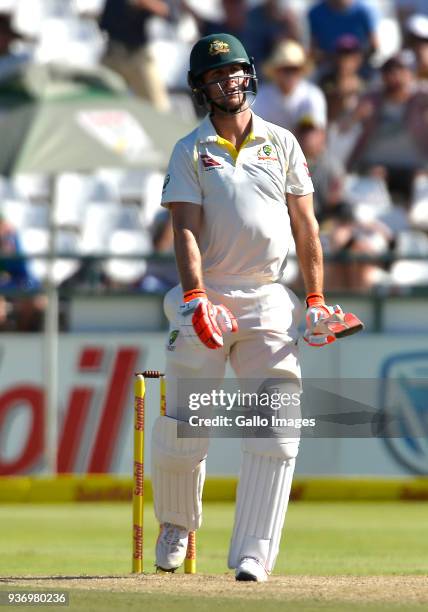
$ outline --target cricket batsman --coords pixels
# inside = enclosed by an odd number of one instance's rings
[[[219,33],[202,38],[193,47],[190,57],[189,84],[198,103],[206,107],[208,114],[197,129],[176,143],[163,187],[162,205],[170,209],[173,224],[175,252],[181,283],[165,295],[165,310],[171,325],[167,356],[167,413],[155,422],[152,441],[152,476],[155,512],[162,527],[156,547],[156,566],[165,571],[174,571],[184,562],[189,532],[200,528],[202,516],[202,499],[208,443],[206,438],[177,438],[178,401],[176,384],[180,379],[223,378],[228,358],[238,379],[301,381],[297,342],[301,306],[296,296],[281,283],[292,234],[307,293],[306,330],[303,338],[309,345],[320,347],[362,328],[361,322],[351,314],[325,304],[323,293],[323,268],[322,253],[312,199],[313,187],[304,155],[295,137],[287,130],[265,121],[250,110],[257,91],[257,80],[254,65],[240,41],[231,35]],[[266,581],[275,564],[288,503],[299,443],[297,438],[268,437],[242,439],[242,462],[228,563],[239,581]]]

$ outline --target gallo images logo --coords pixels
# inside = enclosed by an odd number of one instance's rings
[[[380,404],[384,417],[384,439],[389,449],[397,460],[412,472],[420,474],[428,474],[428,351],[404,353],[391,356],[384,363],[381,369]]]

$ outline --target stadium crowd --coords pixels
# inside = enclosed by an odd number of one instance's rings
[[[253,108],[262,117],[294,132],[306,154],[315,189],[315,204],[326,260],[326,290],[366,291],[374,287],[396,288],[428,284],[428,2],[424,0],[264,0],[220,0],[203,3],[187,0],[0,0],[0,108],[2,104],[2,83],[26,64],[61,64],[84,70],[105,66],[122,77],[131,94],[145,100],[161,113],[173,113],[192,122],[202,110],[194,105],[186,82],[188,54],[196,38],[209,33],[227,32],[239,37],[255,60],[260,89]],[[76,258],[57,258],[53,267],[54,283],[66,287],[95,283],[102,287],[162,293],[176,282],[174,265],[142,256],[172,254],[172,233],[168,215],[159,207],[163,171],[100,168],[91,173],[63,172],[53,176],[22,174],[0,178],[0,212],[9,233],[16,231],[15,251],[40,256],[22,267],[2,264],[3,286],[21,289],[23,281],[34,288],[45,280],[50,268],[40,255],[49,247],[49,224],[55,224],[55,248]],[[286,283],[299,290],[301,282],[292,254],[286,272]],[[7,304],[0,303],[0,326],[7,330]],[[24,326],[28,325],[30,304],[38,315],[41,302],[28,301]],[[9,255],[11,240],[0,240],[1,255]],[[90,255],[111,254],[105,261],[91,261]]]

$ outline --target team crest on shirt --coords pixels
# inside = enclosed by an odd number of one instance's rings
[[[268,143],[259,148],[257,152],[257,157],[259,161],[278,161],[278,157],[277,157],[275,148],[270,144]]]
[[[229,44],[223,41],[219,40],[215,40],[210,43],[208,50],[209,55],[213,56],[225,53],[229,53],[230,49]]]
[[[179,330],[172,330],[169,337],[168,341],[167,350],[170,351],[174,351],[176,347],[175,348],[175,343],[179,334]]]
[[[215,169],[222,169],[223,167],[224,166],[210,155],[208,154],[201,154],[200,157],[205,171],[209,171]]]

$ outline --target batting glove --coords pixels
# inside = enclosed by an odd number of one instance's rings
[[[183,296],[184,302],[180,307],[180,312],[182,319],[182,325],[183,335],[189,339],[192,343],[200,346],[200,342],[210,349],[217,349],[223,347],[223,333],[235,333],[238,329],[238,325],[236,319],[229,309],[223,305],[214,305],[209,301],[205,290],[201,289],[196,289],[185,292]]]
[[[308,294],[306,301],[307,306],[306,319],[307,326],[303,338],[309,345],[317,347],[332,343],[337,339],[353,334],[363,329],[363,324],[353,313],[344,313],[340,305],[328,306],[324,303],[324,298],[322,294]]]

